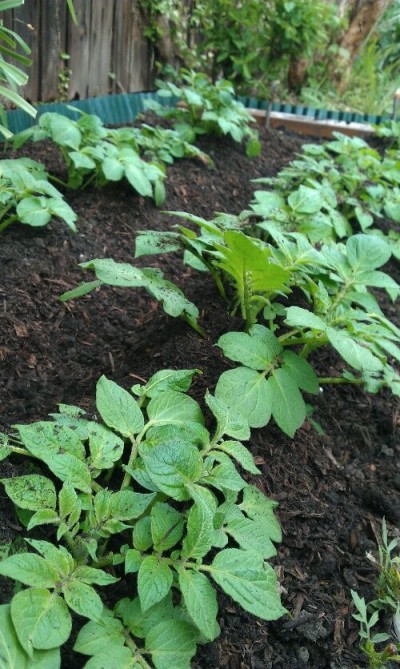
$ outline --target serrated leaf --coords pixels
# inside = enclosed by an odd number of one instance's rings
[[[226,272],[234,279],[240,300],[243,301],[245,289],[255,294],[258,291],[264,294],[270,294],[284,289],[286,281],[290,278],[290,274],[281,266],[271,261],[272,253],[268,247],[261,247],[254,241],[239,231],[229,230],[224,234],[225,246],[216,246],[223,257],[215,264]]]
[[[179,586],[181,591],[189,614],[197,627],[207,640],[211,641],[220,635],[220,629],[216,619],[218,608],[216,593],[208,578],[204,575],[198,572],[182,568],[179,572]]]
[[[50,593],[47,589],[37,588],[30,588],[17,593],[13,598],[11,604],[11,617],[20,642],[25,651],[31,656],[33,649],[46,649],[57,648],[68,640],[72,626],[71,616],[63,599],[55,593]]]
[[[101,598],[91,586],[79,581],[71,581],[64,584],[62,591],[66,602],[69,607],[78,614],[95,621],[100,620],[103,610],[103,604]]]
[[[33,474],[5,479],[0,479],[4,486],[7,494],[10,498],[18,507],[35,511],[39,511],[44,507],[48,509],[55,509],[56,505],[56,492],[55,487],[52,481],[46,477],[39,475]]]
[[[272,416],[280,428],[289,436],[293,437],[296,431],[304,422],[306,418],[306,409],[305,404],[297,384],[289,372],[281,368],[274,369],[268,381],[272,397]]]
[[[167,595],[171,588],[173,579],[173,574],[168,564],[162,558],[152,555],[144,558],[140,566],[138,574],[138,591],[141,607],[144,612],[154,605],[162,600]]]
[[[245,367],[241,367],[236,369],[226,371],[220,376],[215,389],[215,393],[216,397],[226,404],[229,408],[238,412],[245,417],[250,427],[263,427],[268,424],[271,416],[272,404],[272,397],[269,385],[263,376],[256,371]]]
[[[144,426],[144,419],[141,411],[137,403],[131,394],[114,382],[108,379],[103,375],[99,380],[96,387],[96,405],[99,412],[104,421],[107,425],[126,437],[131,437],[141,431]]]
[[[171,669],[172,667],[182,669],[190,669],[190,662],[196,651],[196,642],[198,634],[194,627],[185,622],[176,620],[168,620],[157,625],[146,635],[146,650],[151,653],[152,661],[157,669]]]
[[[265,620],[276,620],[287,612],[281,604],[278,592],[276,575],[271,566],[265,563],[262,557],[249,552],[234,548],[221,550],[217,555],[211,566],[207,569],[220,587],[246,610],[255,615]]]

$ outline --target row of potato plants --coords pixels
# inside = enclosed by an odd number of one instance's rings
[[[196,158],[212,166],[212,159],[193,144],[199,134],[227,135],[237,142],[247,141],[247,155],[256,156],[260,150],[258,134],[250,125],[252,117],[242,104],[235,99],[233,86],[222,79],[213,86],[207,76],[185,70],[182,75],[188,85],[180,87],[160,88],[159,96],[172,98],[178,90],[185,104],[183,108],[161,106],[153,101],[160,114],[170,119],[174,127],[168,128],[141,123],[138,127],[107,128],[97,116],[80,112],[77,121],[60,114],[48,112],[41,115],[37,124],[13,137],[14,148],[18,149],[28,141],[50,140],[57,148],[62,156],[67,174],[66,183],[54,174],[48,174],[41,163],[25,158],[4,160],[0,161],[0,185],[1,189],[0,232],[15,221],[34,226],[44,226],[54,217],[60,218],[75,232],[76,216],[55,185],[75,189],[88,187],[91,183],[100,186],[125,179],[140,196],[152,198],[158,207],[165,201],[165,187],[166,167],[179,158]],[[192,132],[187,131],[191,124]]]
[[[97,384],[96,405],[100,420],[89,420],[78,407],[62,405],[50,420],[14,426],[11,433],[0,436],[0,458],[28,458],[27,474],[0,480],[27,532],[26,547],[3,546],[0,573],[19,583],[11,602],[0,606],[0,655],[6,667],[35,667],[55,669],[61,665],[61,648],[71,636],[73,617],[87,619],[76,639],[73,650],[89,657],[85,667],[135,667],[165,669],[188,668],[197,646],[219,636],[217,597],[213,582],[251,613],[270,621],[284,615],[274,571],[267,561],[276,554],[275,544],[281,540],[281,529],[274,513],[276,503],[267,499],[248,478],[259,473],[249,450],[241,443],[250,439],[250,425],[208,391],[204,401],[214,419],[214,428],[208,431],[201,407],[187,393],[197,369],[187,370],[160,370],[144,384],[127,391],[103,376]],[[169,163],[176,156],[206,157],[174,130],[147,126],[109,130],[95,117],[84,115],[76,122],[55,114],[44,114],[38,125],[14,139],[17,147],[29,140],[51,139],[59,148],[66,163],[69,187],[84,187],[126,177],[141,195],[153,195],[157,205],[165,195],[154,180],[151,191],[135,167],[159,178],[150,161]],[[61,218],[66,209],[50,207],[47,197],[57,198],[42,166],[26,159],[4,161],[3,169],[15,170],[8,182],[16,181],[14,192],[22,197],[10,219],[5,218],[3,228],[15,220],[34,225],[45,225],[53,214]],[[233,101],[230,84],[220,87],[222,118],[225,108],[240,109],[239,125],[250,116]],[[103,587],[124,581],[124,597],[108,607]],[[145,274],[160,298],[165,287],[156,272]],[[232,126],[232,109],[230,124],[221,128],[209,119],[205,120],[207,133],[216,129],[225,134]],[[42,220],[25,217],[23,207],[42,211]],[[64,219],[74,230],[75,215],[70,209]],[[255,140],[255,132],[243,126],[245,135]],[[170,303],[179,292],[171,285]],[[140,145],[146,160],[136,157]],[[33,182],[40,174],[42,190]],[[32,190],[22,195],[22,185]],[[5,215],[12,209],[11,199]],[[236,141],[243,139],[234,132]]]
[[[274,514],[275,506],[249,480],[258,473],[250,451],[241,443],[250,439],[251,428],[266,426],[272,416],[282,430],[292,436],[305,419],[308,409],[302,393],[317,393],[323,383],[357,383],[374,393],[385,385],[399,395],[399,378],[390,360],[400,360],[399,331],[384,315],[369,287],[383,287],[395,301],[400,287],[380,269],[393,252],[387,240],[363,233],[350,236],[345,243],[325,239],[317,245],[303,232],[289,230],[254,210],[253,205],[237,217],[222,213],[210,222],[183,212],[178,215],[191,224],[166,233],[139,233],[136,243],[136,256],[183,249],[185,262],[198,271],[210,271],[223,297],[234,291],[233,309],[240,309],[244,322],[244,332],[227,332],[217,341],[226,356],[240,365],[222,374],[214,391],[204,398],[214,428],[207,430],[202,409],[187,393],[196,370],[160,370],[143,385],[134,385],[129,392],[103,376],[97,384],[96,405],[101,421],[89,420],[79,408],[62,405],[49,421],[14,426],[14,431],[1,438],[0,457],[28,457],[35,472],[1,481],[28,533],[27,543],[34,551],[14,552],[12,547],[0,564],[0,573],[22,584],[9,604],[1,605],[1,649],[10,667],[60,667],[60,648],[70,637],[74,613],[89,620],[79,632],[73,649],[90,657],[85,666],[90,669],[108,666],[171,669],[189,667],[197,645],[216,638],[220,632],[217,621],[218,604],[213,581],[246,610],[269,621],[286,614],[280,600],[275,573],[267,561],[277,553],[274,544],[281,540],[280,526]],[[183,316],[200,331],[197,307],[157,270],[98,258],[82,265],[96,272],[96,279],[63,296],[64,300],[82,295],[103,284],[146,288],[171,316]],[[333,346],[351,368],[341,376],[319,378],[308,358],[313,351],[326,344]],[[123,579],[125,596],[111,607],[102,588]],[[305,306],[285,305],[294,288],[301,291]]]

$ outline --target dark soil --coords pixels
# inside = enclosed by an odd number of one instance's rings
[[[58,300],[61,293],[90,278],[77,264],[91,258],[111,257],[119,261],[132,262],[135,232],[144,229],[169,229],[175,220],[156,209],[152,202],[139,197],[126,185],[118,184],[106,188],[67,193],[66,197],[79,216],[76,236],[58,221],[41,230],[13,224],[0,238],[0,422],[6,430],[11,424],[45,419],[62,402],[92,410],[96,380],[103,374],[127,388],[162,368],[200,368],[204,374],[196,378],[192,393],[200,401],[207,387],[212,389],[227,363],[213,345],[221,334],[241,325],[229,316],[209,277],[185,269],[179,255],[168,255],[151,262],[162,268],[167,278],[174,280],[201,309],[201,324],[208,335],[203,340],[181,320],[170,319],[146,294],[135,290],[106,288],[65,305]],[[308,422],[290,439],[272,424],[265,429],[253,432],[250,447],[263,473],[256,484],[279,504],[278,512],[284,535],[275,564],[281,585],[283,602],[292,615],[273,624],[251,617],[225,596],[220,597],[221,638],[200,648],[193,667],[204,669],[301,669],[343,669],[366,665],[359,651],[358,625],[353,621],[350,588],[371,599],[378,572],[365,554],[376,551],[382,517],[386,517],[390,534],[396,534],[400,519],[399,404],[388,392],[369,396],[356,387],[330,386],[315,400],[313,418],[321,424],[326,434],[320,437]],[[241,148],[228,141],[202,140],[202,146],[215,160],[215,170],[195,161],[180,161],[168,169],[166,210],[181,210],[211,218],[214,211],[237,213],[248,206],[253,189],[249,179],[275,174],[307,140],[278,130],[263,133],[263,155],[249,161]],[[3,494],[0,512],[0,544],[9,542],[21,528]],[[62,163],[53,147],[43,144],[30,147],[29,155],[44,162],[48,170],[63,175]],[[327,350],[313,360],[324,377],[340,367],[340,361]],[[82,655],[73,659],[65,654],[63,668],[81,667],[85,660]],[[384,311],[399,324],[397,309],[381,296]],[[10,596],[10,584],[3,582],[2,602]],[[3,462],[0,474],[7,476],[12,464]]]

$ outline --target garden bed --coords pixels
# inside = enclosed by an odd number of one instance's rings
[[[58,296],[87,278],[77,263],[104,256],[131,263],[137,230],[169,229],[175,220],[156,209],[152,201],[137,196],[127,184],[116,184],[103,189],[89,188],[82,192],[68,192],[65,197],[78,215],[76,236],[59,222],[39,230],[14,224],[0,238],[0,426],[43,420],[60,402],[94,410],[95,384],[102,373],[126,388],[163,368],[200,368],[203,374],[196,376],[192,394],[200,402],[206,388],[213,389],[219,376],[230,364],[213,345],[222,333],[241,328],[239,320],[230,317],[209,276],[185,268],[178,254],[150,259],[198,305],[206,338],[201,338],[183,321],[167,317],[157,303],[141,292],[107,287],[78,300],[62,304]],[[273,424],[252,433],[250,448],[263,475],[253,479],[257,486],[279,504],[278,515],[285,535],[274,562],[281,585],[283,603],[292,615],[271,624],[252,617],[221,593],[220,598],[221,638],[200,648],[193,667],[244,669],[347,669],[363,665],[350,589],[370,598],[378,575],[365,553],[376,550],[383,515],[393,535],[400,522],[399,401],[387,392],[369,396],[354,386],[330,386],[310,402],[316,407],[313,416],[326,433],[320,436],[308,421],[290,440]],[[252,178],[274,176],[299,150],[305,138],[278,130],[261,131],[262,155],[250,161],[241,148],[227,140],[201,140],[200,145],[215,161],[214,170],[195,160],[178,161],[168,169],[166,210],[187,211],[210,219],[215,211],[238,213],[247,207],[253,193]],[[39,144],[23,149],[23,154],[42,161],[50,172],[63,176],[63,166],[54,146]],[[0,509],[0,544],[8,543],[21,529],[10,505]],[[333,375],[343,364],[331,349],[316,353],[313,362],[320,375]],[[382,310],[399,326],[400,320],[396,307],[381,294]],[[82,667],[86,658],[64,652],[64,667]],[[11,597],[10,581],[1,580],[1,602]],[[12,462],[2,462],[0,474],[7,477],[15,466]],[[394,264],[384,269],[399,281],[398,267]],[[112,599],[115,594],[109,586],[105,594]]]

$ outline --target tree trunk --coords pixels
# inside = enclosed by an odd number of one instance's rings
[[[335,65],[335,70],[333,73],[333,77],[339,92],[343,92],[349,77],[353,63],[356,57],[381,18],[383,14],[393,0],[348,0],[347,5],[347,9],[349,12],[349,25],[346,31],[338,45],[342,51],[339,55]]]

